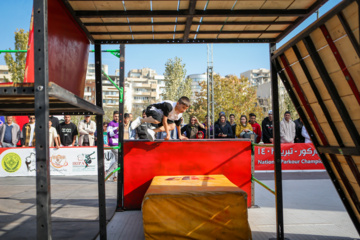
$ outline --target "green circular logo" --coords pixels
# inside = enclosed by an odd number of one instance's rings
[[[9,153],[5,155],[2,160],[2,166],[5,171],[10,173],[18,171],[21,166],[21,159],[19,155],[15,153]]]

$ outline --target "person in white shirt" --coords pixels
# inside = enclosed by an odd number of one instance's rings
[[[91,116],[89,115],[85,115],[85,119],[79,122],[78,127],[78,131],[80,136],[79,139],[79,146],[95,146],[95,139],[94,134],[96,130],[96,124],[95,122],[91,120]]]
[[[288,111],[286,111],[284,115],[284,119],[280,122],[280,133],[281,143],[294,143],[294,141],[296,133],[295,124],[291,119],[291,113]]]
[[[49,121],[49,147],[53,147],[56,146],[56,148],[60,148],[60,144],[58,136],[57,131],[53,126],[52,128],[52,122],[50,118]]]

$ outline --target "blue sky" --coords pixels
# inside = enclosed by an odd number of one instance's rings
[[[170,58],[181,57],[186,66],[187,74],[201,73],[206,72],[207,64],[207,48],[206,44],[171,44],[165,45],[155,44],[153,45],[126,45],[125,56],[125,67],[126,75],[129,70],[148,67],[156,70],[157,74],[163,74],[165,67],[165,62]],[[222,75],[233,74],[239,76],[240,73],[250,69],[265,68],[269,69],[269,44],[213,44],[214,71]],[[0,49],[14,49],[14,33],[17,28],[29,29],[32,4],[32,0],[10,0],[12,1],[0,0],[0,7],[1,11],[0,18],[1,26]],[[103,64],[109,65],[109,74],[114,74],[115,70],[119,68],[119,59],[109,53],[103,53],[102,58]],[[316,20],[316,14],[313,14],[310,18],[305,21],[287,37],[277,44],[277,48],[281,46],[314,21]],[[342,0],[329,0],[320,10],[320,16],[326,12]],[[101,49],[116,49],[120,45],[103,45]],[[4,54],[0,54],[0,65],[5,65]],[[90,53],[89,64],[94,62],[93,53]]]

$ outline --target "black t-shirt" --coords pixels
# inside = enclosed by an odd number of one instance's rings
[[[60,137],[61,144],[64,146],[68,146],[72,144],[74,135],[75,136],[78,135],[78,131],[76,126],[74,123],[70,122],[70,124],[65,124],[65,122],[60,124],[59,123],[58,130]]]

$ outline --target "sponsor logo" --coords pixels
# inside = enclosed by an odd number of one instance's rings
[[[62,168],[68,166],[68,163],[65,155],[52,155],[50,158],[50,162],[53,167],[56,168]]]
[[[36,157],[35,152],[31,152],[30,155],[25,158],[25,163],[27,167],[28,172],[31,172],[36,170]]]
[[[2,160],[2,166],[5,171],[11,173],[15,172],[19,170],[21,166],[21,159],[19,155],[15,153],[9,153],[5,155]]]
[[[110,161],[111,159],[115,157],[113,153],[110,151],[106,151],[105,150],[104,157],[106,160],[106,161]]]
[[[182,177],[173,177],[165,179],[167,181],[173,181],[190,180],[214,180],[216,179],[211,177],[205,176],[186,176]]]
[[[93,154],[95,154],[95,151],[90,154],[85,154],[83,153],[77,156],[77,163],[75,160],[73,163],[73,167],[80,167],[85,166],[85,169],[89,167],[96,167],[92,164],[96,157],[92,157]]]
[[[96,152],[94,151],[93,153],[89,154],[84,154],[78,155],[78,161],[84,161],[85,165],[85,169],[86,168],[91,164],[94,159],[95,161],[95,157],[91,157],[91,155],[92,155]]]

